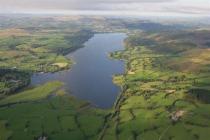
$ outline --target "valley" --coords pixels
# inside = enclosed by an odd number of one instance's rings
[[[210,27],[187,26],[187,27],[175,24],[167,25],[138,20],[128,21],[124,19],[119,20],[99,17],[91,18],[85,17],[65,18],[39,18],[22,18],[8,24],[1,22],[0,37],[0,131],[0,140],[33,140],[43,139],[56,140],[60,139],[65,140],[71,139],[80,140],[175,140],[205,140],[209,137],[210,125],[210,94],[210,74],[209,55]]]

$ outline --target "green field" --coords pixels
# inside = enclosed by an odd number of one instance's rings
[[[40,137],[45,136],[52,140],[63,139],[76,139],[80,140],[87,139],[96,139],[98,134],[101,130],[103,126],[104,118],[107,112],[97,109],[91,108],[90,104],[85,102],[76,100],[72,97],[68,95],[61,89],[62,83],[54,81],[56,82],[50,82],[36,88],[30,89],[22,92],[15,95],[10,96],[1,101],[0,102],[0,135],[1,140],[21,140],[25,139],[30,140],[38,139]]]
[[[137,20],[138,19],[129,21],[125,20],[107,19],[103,17],[86,18],[82,17],[56,17],[40,18],[35,17],[25,18],[2,18],[0,29],[0,140],[38,140],[40,138],[50,140],[207,140],[210,135],[210,55],[209,42],[210,31],[209,27],[201,28],[196,27],[184,29],[174,25],[167,25]],[[68,59],[64,56],[73,50],[83,47],[84,42],[91,38],[94,32],[126,32],[128,37],[125,41],[125,50],[110,53],[110,57],[114,59],[119,59],[124,61],[126,70],[124,74],[113,76],[113,82],[122,88],[122,92],[111,109],[102,109],[96,108],[88,102],[77,99],[70,95],[63,87],[64,83],[57,81],[52,81],[36,87],[29,87],[31,74],[39,72],[55,72],[70,68],[73,61]]]
[[[210,84],[208,71],[204,72],[203,69],[208,69],[207,64],[203,67],[205,61],[208,56],[203,54],[208,52],[208,48],[203,48],[201,54],[197,55],[192,53],[194,46],[190,49],[185,50],[179,54],[175,53],[175,49],[179,50],[180,46],[174,46],[173,51],[161,52],[157,45],[154,49],[151,44],[139,42],[134,43],[133,35],[127,39],[127,44],[128,46],[125,51],[112,53],[111,56],[117,59],[125,59],[127,71],[125,75],[119,75],[114,78],[114,82],[123,87],[123,92],[116,103],[113,114],[109,119],[109,121],[100,138],[106,140],[108,139],[133,140],[205,140],[209,135],[208,133],[210,129],[209,121],[210,112],[206,110],[210,110],[209,99],[209,86]],[[189,58],[185,54],[191,54],[191,59],[199,59],[201,63],[196,65],[200,66],[187,72],[185,65],[181,65],[177,60],[176,64],[181,66],[182,70],[176,67],[171,67],[171,63],[175,61],[176,59],[189,61]]]
[[[55,72],[60,70],[69,68],[71,61],[62,55],[68,54],[71,51],[78,48],[83,46],[83,43],[87,41],[92,35],[91,31],[87,30],[79,30],[77,31],[64,33],[58,30],[57,33],[51,33],[51,31],[46,31],[46,33],[31,33],[24,30],[18,30],[14,33],[9,33],[13,31],[7,30],[0,31],[6,34],[6,35],[0,37],[0,53],[1,57],[0,62],[0,67],[3,68],[16,69],[34,72]]]
[[[37,72],[55,72],[67,69],[69,69],[73,62],[64,56],[72,51],[81,47],[83,47],[83,43],[87,41],[88,39],[92,37],[93,33],[88,30],[77,30],[66,32],[61,31],[58,29],[54,31],[47,30],[37,33],[22,29],[2,29],[0,32],[0,57],[1,55],[0,62],[0,98],[1,98],[9,94],[13,93],[22,88],[26,86],[30,83],[30,74]]]

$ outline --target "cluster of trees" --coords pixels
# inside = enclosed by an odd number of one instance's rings
[[[70,48],[67,48],[67,50],[64,49],[60,51],[63,54],[65,54],[69,52],[70,51],[72,51],[81,47],[83,47],[83,44],[91,38],[94,34],[91,30],[81,30],[72,35],[65,35],[64,38],[70,46]]]
[[[10,94],[22,88],[23,87],[27,86],[30,82],[30,74],[26,72],[20,71],[13,69],[0,69],[0,94]]]

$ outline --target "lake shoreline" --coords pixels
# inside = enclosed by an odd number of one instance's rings
[[[53,73],[35,73],[32,77],[31,87],[36,86],[52,80],[57,80],[61,81],[65,83],[64,89],[72,95],[70,96],[75,96],[77,98],[91,103],[95,107],[105,109],[112,108],[116,99],[121,93],[121,88],[113,82],[113,76],[124,73],[124,60],[113,59],[110,54],[116,51],[120,51],[124,50],[124,41],[127,36],[125,33],[102,33],[96,34],[85,43],[84,42],[84,47],[78,49],[70,53],[65,56],[66,57],[74,62],[71,68],[66,70]],[[93,79],[93,81],[91,84],[88,80]],[[78,86],[79,82],[81,84]]]

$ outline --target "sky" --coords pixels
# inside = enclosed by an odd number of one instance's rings
[[[210,0],[0,0],[0,13],[28,13],[43,14],[41,13],[48,14],[59,14],[82,15],[115,15],[124,16],[122,15],[130,16],[134,15],[135,16],[210,16]]]

